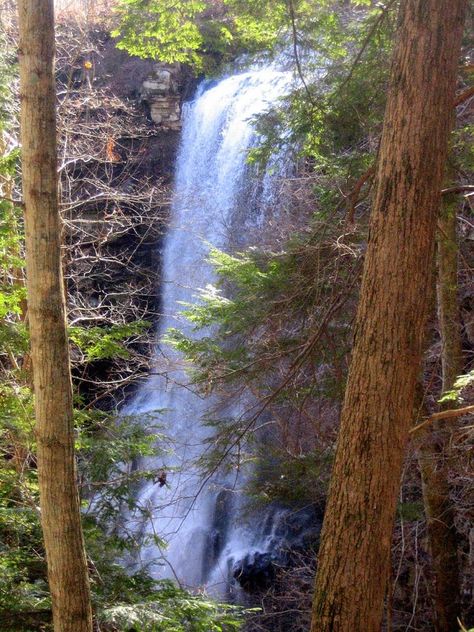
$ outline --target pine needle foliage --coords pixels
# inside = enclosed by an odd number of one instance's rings
[[[156,583],[154,591],[149,599],[133,605],[121,604],[102,610],[100,617],[108,630],[132,630],[140,632],[231,632],[240,629],[242,624],[242,610],[232,605],[218,605],[214,602],[201,597],[191,595],[167,580]]]
[[[168,330],[165,339],[190,361],[190,375],[196,388],[207,394],[213,392],[224,401],[208,412],[207,423],[216,429],[201,464],[207,472],[226,465],[229,470],[240,467],[249,459],[257,460],[259,472],[255,486],[251,483],[251,494],[265,501],[278,500],[301,502],[307,499],[308,491],[319,487],[321,496],[325,485],[323,471],[307,467],[309,462],[327,464],[332,452],[323,451],[318,454],[312,429],[304,454],[295,446],[294,456],[282,438],[296,424],[306,425],[307,405],[313,401],[324,401],[328,407],[337,406],[343,392],[350,333],[346,321],[355,304],[361,254],[359,236],[354,233],[344,236],[341,224],[334,215],[329,222],[323,213],[313,217],[310,229],[293,237],[282,251],[276,252],[253,249],[232,255],[211,248],[209,259],[217,274],[217,284],[203,288],[193,304],[186,304],[182,313],[194,328],[190,336],[176,329]],[[241,415],[228,417],[221,412],[233,408],[229,401],[248,402]],[[264,440],[272,432],[277,442]],[[309,479],[320,481],[321,485],[309,485]],[[268,429],[258,430],[262,425]]]

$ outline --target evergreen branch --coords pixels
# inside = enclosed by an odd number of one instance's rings
[[[386,6],[382,8],[381,12],[375,21],[368,33],[346,77],[338,87],[337,92],[340,92],[350,81],[360,61],[372,38],[383,21],[389,10],[393,6],[397,0],[391,0]]]
[[[299,56],[298,49],[298,35],[296,25],[296,19],[294,7],[293,0],[287,0],[288,7],[291,24],[292,31],[293,49],[295,61],[299,77],[304,87],[305,91],[312,106],[315,107],[316,105],[313,96],[305,79],[304,76]]]

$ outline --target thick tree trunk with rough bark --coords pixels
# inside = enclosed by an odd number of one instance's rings
[[[424,503],[427,526],[428,539],[435,582],[434,596],[435,624],[435,632],[450,632],[457,629],[458,623],[460,594],[457,535],[455,525],[455,510],[450,496],[449,473],[450,460],[449,455],[449,447],[452,423],[439,421],[429,426],[428,431],[420,450],[420,467],[422,478]],[[441,353],[442,365],[442,392],[451,390],[457,377],[462,371],[462,355],[461,332],[458,297],[458,252],[456,228],[457,224],[457,198],[454,194],[451,199],[446,201],[440,217],[437,245],[437,291],[438,319],[442,349]]]
[[[61,263],[56,144],[55,89],[53,70],[54,42],[54,23],[53,0],[19,0],[21,125],[23,188],[25,206],[28,309],[34,382],[41,516],[47,559],[49,584],[52,596],[54,632],[92,632],[92,623],[88,575],[82,532],[75,470],[72,395]]]
[[[398,37],[392,64],[391,79],[377,168],[375,195],[355,333],[354,349],[341,419],[341,425],[322,537],[313,608],[312,632],[380,632],[384,601],[389,570],[392,533],[402,467],[412,416],[416,384],[420,366],[431,283],[436,224],[451,120],[465,4],[465,0],[403,0],[400,9]]]

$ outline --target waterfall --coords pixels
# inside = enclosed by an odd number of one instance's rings
[[[199,290],[214,282],[214,274],[206,259],[210,245],[225,250],[229,242],[231,229],[241,233],[234,242],[245,243],[244,235],[249,228],[255,228],[263,221],[258,209],[271,199],[282,156],[276,156],[256,187],[246,160],[247,152],[257,141],[252,118],[265,111],[287,91],[292,81],[292,73],[270,65],[227,77],[212,85],[202,85],[193,101],[184,107],[182,138],[176,166],[175,185],[170,224],[162,255],[162,315],[159,325],[159,340],[169,327],[176,327],[193,336],[190,326],[182,316],[183,302],[195,301]],[[219,491],[217,479],[204,486],[192,462],[201,454],[209,429],[200,421],[211,403],[192,391],[182,358],[159,342],[156,349],[154,374],[139,391],[127,412],[135,415],[154,416],[164,435],[170,437],[171,452],[164,456],[167,486],[148,483],[140,492],[141,503],[150,507],[150,516],[144,527],[147,534],[155,533],[169,542],[168,549],[161,551],[158,545],[146,547],[143,554],[147,562],[160,558],[161,567],[154,569],[155,576],[174,577],[185,585],[195,587],[205,584],[225,582],[233,565],[252,556],[265,554],[275,537],[273,525],[256,527],[236,519],[239,502],[226,492]]]

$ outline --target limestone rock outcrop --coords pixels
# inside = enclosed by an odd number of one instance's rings
[[[148,105],[152,121],[156,124],[166,129],[179,130],[181,126],[181,91],[180,80],[182,75],[180,64],[168,64],[157,62],[154,66],[152,73],[142,82],[141,97],[144,103]]]

